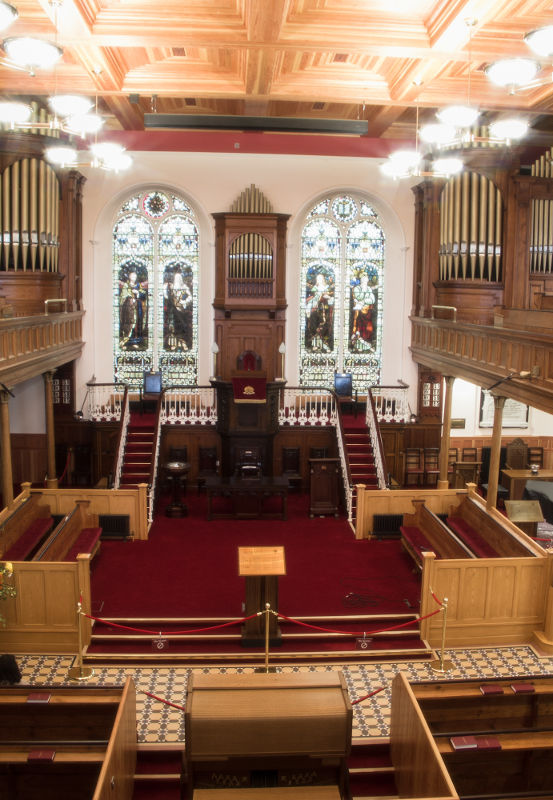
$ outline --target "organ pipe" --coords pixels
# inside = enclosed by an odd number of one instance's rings
[[[531,215],[530,272],[549,273],[553,272],[553,200],[537,198],[531,200]],[[531,175],[540,178],[553,178],[553,147],[546,153],[541,155],[533,164],[531,170]]]
[[[43,161],[32,158],[22,158],[4,169],[0,184],[0,217],[2,228],[2,247],[0,251],[0,270],[22,270],[57,271],[59,236],[59,184],[55,171]]]
[[[440,200],[440,246],[439,250],[440,274],[442,280],[483,280],[495,282],[502,280],[501,272],[502,200],[500,190],[486,177],[474,172],[464,172],[453,177],[444,185]]]

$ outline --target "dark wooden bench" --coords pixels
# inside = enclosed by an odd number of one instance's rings
[[[49,506],[40,502],[40,495],[33,495],[24,499],[12,512],[7,514],[0,523],[0,554],[3,559],[11,561],[19,561],[28,560],[53,528],[54,522]]]
[[[60,523],[37,552],[33,560],[40,561],[71,561],[76,559],[79,554],[90,554],[92,558],[99,550],[102,530],[98,523],[98,516],[88,513],[89,501],[85,500],[79,500],[72,511]]]
[[[429,509],[424,504],[424,499],[412,501],[415,508],[414,514],[405,514],[403,518],[403,524],[400,528],[402,545],[415,562],[419,568],[422,568],[422,553],[426,551],[433,551],[438,559],[447,558],[451,559],[458,558],[474,558],[475,556],[439,518]]]

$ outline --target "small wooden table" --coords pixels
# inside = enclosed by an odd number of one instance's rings
[[[238,559],[239,575],[246,578],[245,605],[245,617],[265,610],[267,602],[273,611],[278,611],[278,577],[286,574],[284,547],[280,546],[272,547],[238,547]],[[242,628],[242,646],[265,646],[265,614],[246,621]],[[269,636],[271,646],[281,645],[281,634],[278,624],[278,618],[270,613]]]
[[[182,498],[186,491],[186,481],[190,466],[189,462],[173,461],[165,464],[164,469],[167,475],[172,480],[172,501],[170,505],[166,507],[165,515],[172,518],[178,518],[187,516],[188,512],[187,507]]]
[[[540,469],[536,474],[529,469],[522,469],[516,470],[504,469],[502,472],[502,483],[509,491],[509,496],[511,500],[519,500],[523,497],[526,481],[530,480],[534,481],[536,480],[549,481],[553,481],[553,470],[549,469]]]

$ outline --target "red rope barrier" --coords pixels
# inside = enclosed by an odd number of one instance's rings
[[[175,704],[169,701],[144,690],[139,690],[144,694],[154,699],[167,705],[182,711],[185,711],[185,707]]]
[[[220,624],[207,627],[190,630],[172,631],[164,631],[162,635],[187,635],[214,630],[231,626],[241,623],[259,616],[258,612],[252,615]],[[91,620],[105,624],[109,626],[121,629],[150,635],[159,636],[161,632],[158,630],[154,631],[147,629],[137,628],[120,624],[83,613],[83,616]]]
[[[361,702],[373,696],[382,691],[386,687],[380,687],[368,694],[351,702],[352,706]]]
[[[71,452],[69,450],[67,457],[66,463],[63,471],[61,476],[58,480],[58,484],[61,484],[66,474],[70,461],[71,456]]]
[[[376,634],[398,629],[422,621],[439,613],[441,608],[422,617],[415,619],[386,628],[374,630],[369,632],[361,631],[351,632],[353,631],[339,631],[309,624],[286,616],[278,612],[279,618],[298,625],[315,630],[346,636],[353,636],[357,637],[364,636],[372,636]]]
[[[438,605],[443,606],[443,605],[442,601],[439,600],[433,591],[431,591],[431,595],[432,597]]]

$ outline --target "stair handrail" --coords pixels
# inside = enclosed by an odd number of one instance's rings
[[[126,444],[129,420],[130,420],[130,406],[128,388],[126,385],[123,398],[121,416],[119,428],[115,462],[113,473],[113,488],[119,489]]]
[[[337,426],[337,406],[336,397],[332,389],[325,386],[286,386],[281,389],[279,401],[279,426],[290,425],[310,426],[319,425]]]
[[[91,381],[86,384],[87,388],[87,395],[84,401],[88,400],[86,407],[86,414],[85,418],[95,421],[119,421],[121,416],[124,392],[129,386],[123,382],[107,383],[99,383]],[[83,402],[82,413],[85,403]]]
[[[148,507],[147,511],[149,524],[153,522],[153,518],[155,505],[155,498],[157,482],[157,477],[159,454],[159,450],[162,426],[161,425],[161,413],[163,406],[163,396],[164,392],[162,391],[157,399],[156,410],[156,422],[154,434],[154,445],[150,467],[148,495]]]
[[[163,424],[196,423],[203,425],[217,423],[217,396],[215,388],[210,385],[172,385],[164,388],[163,394],[164,398],[161,411]]]
[[[346,456],[346,451],[344,443],[345,438],[343,429],[342,414],[340,403],[337,395],[333,392],[337,410],[336,419],[336,437],[340,461],[341,461],[342,475],[348,522],[353,523],[353,496],[354,488],[350,469],[349,460]]]
[[[378,407],[377,418],[379,421],[392,422],[408,422],[411,412],[408,401],[408,393],[409,385],[402,382],[398,385],[375,385],[370,387],[376,407]]]
[[[387,476],[385,462],[384,450],[379,423],[377,418],[374,400],[371,389],[367,388],[367,397],[365,421],[369,430],[378,482],[379,489],[384,489],[388,488]]]

